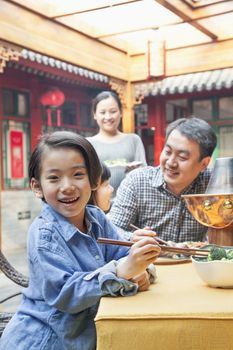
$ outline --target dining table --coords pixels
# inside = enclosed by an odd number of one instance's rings
[[[140,292],[133,296],[125,297],[102,297],[99,307],[95,320],[97,335],[97,350],[203,350],[233,350],[233,289],[226,289],[209,287],[198,277],[192,262],[166,265],[156,265],[157,279],[156,283],[151,285],[148,291]]]

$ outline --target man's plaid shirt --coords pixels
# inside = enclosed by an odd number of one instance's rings
[[[207,227],[200,224],[194,219],[186,207],[183,199],[179,196],[173,194],[167,190],[160,167],[155,167],[147,166],[130,172],[122,182],[119,188],[109,215],[110,220],[117,226],[126,231],[131,231],[129,224],[133,224],[141,228],[148,226],[154,230],[160,238],[177,242],[190,241],[197,241],[202,240],[206,237]],[[199,174],[192,184],[181,193],[183,194],[199,194],[205,192],[210,176],[210,172],[208,169],[204,172]]]

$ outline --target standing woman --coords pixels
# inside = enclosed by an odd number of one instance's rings
[[[113,198],[117,192],[116,191],[127,172],[128,172],[138,167],[146,164],[145,152],[143,144],[139,136],[133,133],[127,134],[120,131],[119,126],[122,115],[122,106],[118,95],[111,91],[103,91],[94,98],[92,104],[92,111],[99,128],[99,132],[95,136],[87,138],[89,142],[93,145],[101,161],[108,165],[111,171],[111,178],[110,182],[114,189]]]

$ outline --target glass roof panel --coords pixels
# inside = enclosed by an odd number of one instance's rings
[[[197,29],[193,26],[187,23],[183,23],[181,24],[165,27],[160,28],[156,34],[157,37],[166,41],[166,48],[169,49],[180,47],[189,46],[202,43],[209,42],[211,41],[211,38],[210,38],[206,35]]]
[[[66,1],[62,0],[9,0],[9,2],[19,4],[26,8],[43,15],[57,23],[61,23],[77,31],[99,40],[111,46],[129,53],[134,54],[145,52],[148,40],[166,40],[166,49],[171,49],[188,46],[201,44],[216,40],[224,40],[233,38],[233,0],[229,1],[219,0],[168,0],[164,1],[158,0],[88,0],[84,1],[70,0]],[[196,8],[190,4],[199,4]],[[41,16],[41,21],[45,18]],[[208,6],[202,6],[207,4],[208,1]]]
[[[217,35],[219,40],[221,40],[233,37],[233,13],[227,13],[229,14],[225,14],[217,16],[211,17],[201,20],[197,22],[199,23],[209,30]]]
[[[153,1],[142,1],[126,4],[122,6],[110,7],[103,9],[64,17],[58,19],[63,23],[68,25],[72,24],[78,31],[79,25],[79,21],[89,24],[92,28],[96,26],[95,33],[95,37],[99,37],[111,35],[117,33],[133,30],[144,29],[149,28],[153,26],[155,28],[162,25],[173,23],[180,23],[182,20],[176,15],[159,4]]]

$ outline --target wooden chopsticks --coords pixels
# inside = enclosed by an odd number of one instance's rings
[[[208,256],[209,250],[202,249],[196,248],[183,248],[175,247],[165,246],[159,245],[162,251],[171,252],[178,253],[176,254],[189,255],[187,256],[193,255],[204,256]]]
[[[191,256],[189,255],[202,256],[207,256],[209,252],[209,250],[202,249],[196,248],[186,248],[172,247],[158,244],[158,245],[164,253],[165,252],[171,252],[184,255]],[[100,238],[97,239],[97,243],[108,244],[117,245],[128,246],[132,246],[134,243],[130,241],[117,240],[100,237]]]
[[[118,240],[105,238],[103,237],[101,237],[97,239],[97,243],[110,244],[115,245],[128,246],[132,246],[133,244],[133,242],[131,241]]]
[[[157,237],[154,237],[154,238],[158,243],[162,243],[163,245],[167,245],[169,244],[165,241]],[[134,229],[136,230],[140,230],[141,229],[133,224],[130,224],[129,226]]]

